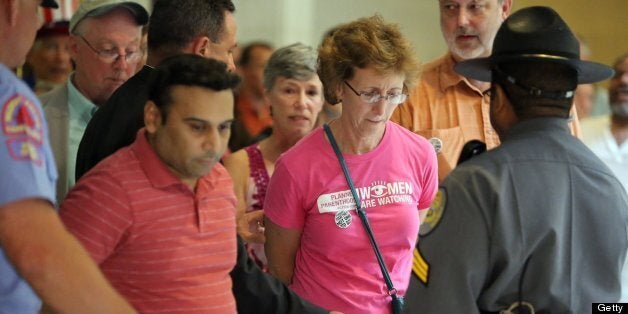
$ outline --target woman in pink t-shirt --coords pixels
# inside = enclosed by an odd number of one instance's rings
[[[251,257],[262,269],[267,270],[267,261],[264,251],[264,234],[262,224],[264,201],[269,178],[273,173],[277,158],[312,130],[323,103],[322,84],[316,72],[317,56],[316,49],[297,43],[279,49],[272,54],[266,65],[263,80],[265,90],[264,96],[271,109],[273,121],[273,131],[269,137],[234,153],[224,159],[224,165],[232,176],[237,199],[238,234],[246,241],[247,251]]]
[[[403,296],[410,280],[413,252],[417,240],[421,216],[425,214],[437,190],[437,164],[434,149],[426,140],[388,121],[394,109],[405,100],[407,91],[415,82],[419,68],[412,49],[396,25],[384,22],[380,16],[360,19],[339,27],[332,35],[324,40],[319,50],[318,74],[324,83],[324,96],[332,104],[343,101],[342,115],[329,123],[329,127],[343,155],[359,196],[361,205],[368,214],[368,219],[394,286]],[[356,214],[355,203],[328,137],[319,127],[278,158],[268,189],[264,207],[266,218],[266,252],[270,271],[302,297],[325,308],[339,310],[345,313],[391,313],[391,298],[364,226]]]

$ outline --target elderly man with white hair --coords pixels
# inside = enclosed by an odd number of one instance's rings
[[[149,15],[146,4],[142,1],[98,0],[87,0],[82,2],[70,21],[70,53],[76,69],[65,84],[40,97],[51,132],[51,144],[59,173],[57,184],[57,201],[61,202],[75,182],[75,166],[78,147],[86,127],[96,109],[107,101],[113,92],[135,73],[138,62],[143,56],[140,47],[141,27],[147,23]]]

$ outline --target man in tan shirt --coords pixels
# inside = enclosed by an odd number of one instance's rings
[[[463,77],[454,71],[454,65],[458,62],[470,59],[489,56],[495,35],[501,24],[510,13],[513,0],[439,0],[441,29],[449,51],[443,56],[424,65],[419,82],[409,95],[408,101],[397,108],[391,120],[412,131],[423,136],[433,144],[437,152],[440,183],[456,165],[462,148],[466,142],[476,139],[486,143],[488,150],[500,144],[499,140],[490,122],[489,115],[490,96],[485,91],[489,90],[490,83],[477,81]],[[579,126],[576,118],[571,124],[572,133],[579,136]]]

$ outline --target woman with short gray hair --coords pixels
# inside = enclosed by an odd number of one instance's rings
[[[266,101],[270,106],[273,121],[272,134],[266,139],[235,152],[224,159],[224,165],[232,176],[237,200],[237,211],[238,233],[246,241],[247,251],[263,270],[267,270],[264,249],[263,206],[267,185],[273,172],[277,158],[312,130],[323,104],[322,84],[316,72],[317,62],[316,50],[299,42],[279,49],[272,54],[265,68],[263,81]]]

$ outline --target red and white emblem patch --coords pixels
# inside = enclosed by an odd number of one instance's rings
[[[15,160],[30,160],[41,166],[43,154],[42,147],[44,132],[41,112],[38,108],[31,100],[24,96],[17,94],[9,99],[2,105],[1,117],[2,131],[6,139],[6,144],[11,157]]]

